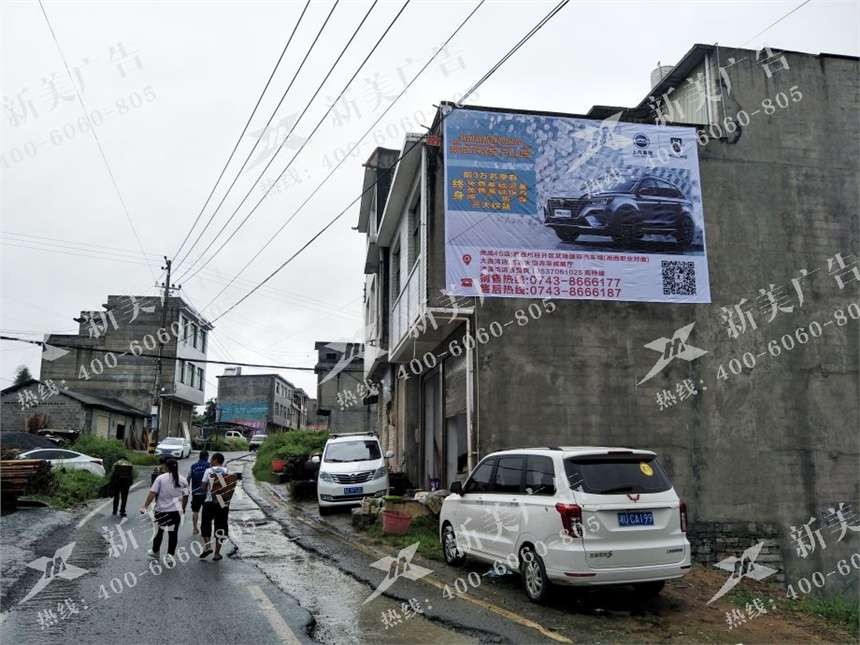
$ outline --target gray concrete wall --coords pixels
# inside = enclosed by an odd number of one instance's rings
[[[721,56],[748,59],[728,69],[732,82],[729,112],[761,110],[735,141],[713,141],[699,148],[712,303],[698,305],[556,300],[557,310],[523,326],[505,326],[503,336],[478,347],[476,359],[478,409],[476,419],[480,454],[507,447],[539,444],[633,446],[657,451],[689,509],[692,527],[755,523],[769,528],[758,537],[745,533],[740,550],[777,532],[790,583],[800,574],[825,567],[857,550],[857,532],[838,543],[831,531],[822,531],[830,547],[798,559],[788,533],[814,516],[820,529],[827,509],[845,501],[860,510],[857,469],[860,453],[858,352],[858,320],[838,326],[833,311],[860,300],[860,282],[854,280],[842,288],[828,272],[828,257],[859,255],[858,143],[859,127],[857,60],[785,54],[791,67],[768,79],[751,51],[721,51]],[[770,285],[783,286],[795,309],[768,322],[769,312],[753,312],[759,327],[732,340],[722,325],[720,312],[745,298],[750,305]],[[674,360],[656,378],[637,386],[660,355],[643,345],[695,322],[689,343],[710,353],[695,361]],[[758,356],[756,368],[720,381],[717,370],[747,352],[757,355],[768,350],[768,343],[811,323],[834,321],[817,337],[777,356]],[[428,291],[432,297],[444,282],[441,167],[438,154],[432,155],[436,169]],[[488,298],[477,312],[477,327],[514,320],[516,311],[541,300]],[[656,397],[663,389],[673,392],[682,380],[690,379],[700,392],[661,411]],[[766,116],[760,104],[797,85],[804,98]],[[791,281],[804,269],[815,273],[801,281],[805,301],[800,307]]]
[[[98,337],[90,337],[90,324],[81,321],[78,335],[51,335],[47,343],[76,345],[79,349],[66,349],[70,352],[63,357],[49,361],[41,361],[40,380],[51,379],[65,387],[84,393],[118,400],[142,412],[149,413],[156,385],[157,359],[149,356],[134,356],[133,352],[158,355],[158,331],[161,327],[162,312],[160,297],[137,298],[140,308],[136,310],[128,296],[109,296],[107,302],[114,319],[107,317]],[[166,323],[169,339],[164,348],[162,381],[165,394],[174,391],[175,375],[176,336],[170,331],[172,322],[178,321],[184,302],[176,297],[169,299]],[[181,416],[191,419],[194,405],[188,401]],[[111,351],[112,357],[106,359],[106,353],[95,349]],[[112,364],[115,357],[116,367],[109,368],[106,360]],[[152,312],[145,312],[142,307],[154,307]],[[174,405],[183,405],[181,401],[175,401]]]
[[[42,415],[46,417],[47,427],[58,429],[72,429],[83,431],[87,429],[85,412],[81,403],[69,397],[58,394],[40,401],[37,405],[24,409],[19,401],[18,392],[29,391],[35,397],[39,398],[38,383],[33,385],[2,395],[2,430],[7,431],[17,431],[26,432],[28,420],[35,415]]]

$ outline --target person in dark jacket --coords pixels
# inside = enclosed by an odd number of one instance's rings
[[[199,460],[191,465],[188,477],[189,485],[191,489],[191,500],[192,520],[193,534],[199,534],[198,523],[199,515],[206,497],[206,493],[201,490],[201,483],[205,472],[210,467],[208,451],[202,450],[199,455]]]
[[[128,494],[133,480],[133,466],[124,455],[116,461],[112,469],[110,479],[110,484],[113,491],[113,515],[117,515],[118,509],[121,517],[125,517]]]

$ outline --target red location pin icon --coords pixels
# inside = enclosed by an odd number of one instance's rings
[[[471,255],[467,254],[465,254],[464,256],[463,254],[463,259],[464,263],[468,266],[471,262],[472,258]]]

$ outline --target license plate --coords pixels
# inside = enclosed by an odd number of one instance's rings
[[[618,520],[619,526],[652,526],[654,523],[652,512],[618,512]]]
[[[363,492],[363,487],[347,487],[349,488],[344,488],[344,495],[362,494]]]
[[[553,216],[556,217],[571,217],[571,210],[567,209],[555,209],[553,212]]]

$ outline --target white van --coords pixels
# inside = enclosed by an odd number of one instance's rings
[[[526,592],[532,602],[545,601],[553,584],[570,585],[632,584],[642,595],[656,595],[662,590],[665,580],[684,576],[691,567],[690,545],[687,539],[687,512],[653,451],[606,447],[560,447],[501,451],[488,455],[477,465],[464,485],[454,482],[440,513],[440,538],[446,563],[458,567],[467,555],[492,564],[497,573],[512,569],[522,575]]]
[[[324,448],[317,483],[317,494],[320,515],[326,515],[335,508],[359,504],[363,498],[368,496],[381,497],[387,493],[389,486],[388,470],[384,460],[394,456],[393,451],[389,451],[383,456],[379,442],[373,432],[335,435],[331,435]]]

